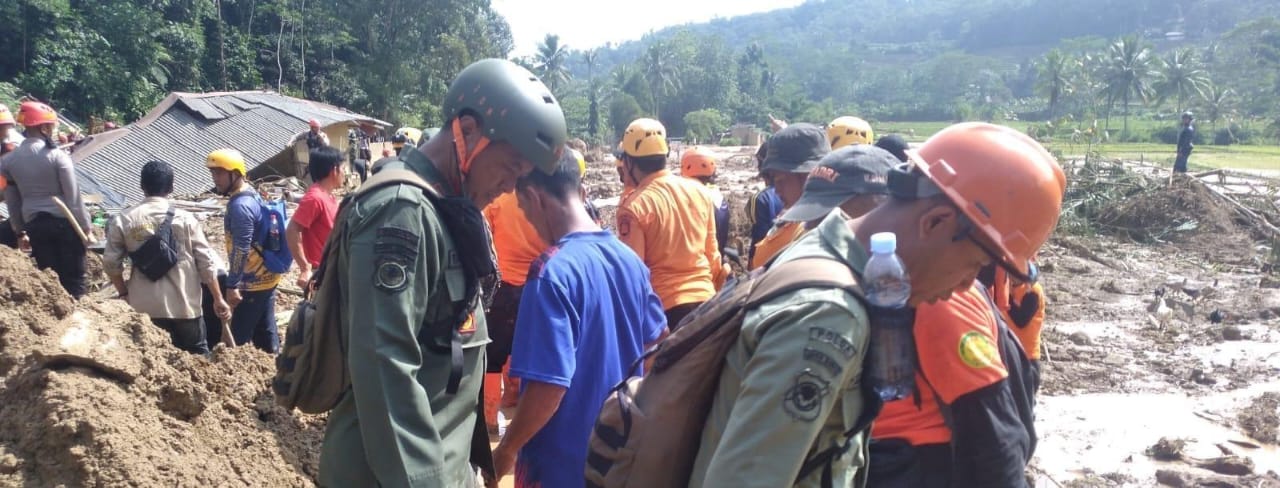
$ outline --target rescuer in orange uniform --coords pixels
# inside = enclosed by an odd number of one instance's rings
[[[620,204],[617,216],[617,232],[620,239],[636,252],[650,269],[652,285],[662,302],[671,331],[677,330],[681,319],[714,294],[727,275],[716,241],[716,229],[711,198],[699,182],[671,174],[667,169],[669,150],[664,126],[656,120],[643,118],[632,122],[625,131],[620,147],[623,177],[636,183],[636,188]]]

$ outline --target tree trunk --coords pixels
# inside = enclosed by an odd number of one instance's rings
[[[280,26],[277,38],[277,43],[276,58],[278,74],[277,85],[277,92],[282,92],[282,84],[283,72],[281,58],[282,41],[285,24],[283,13],[279,14]]]
[[[221,8],[221,0],[215,0],[215,9],[217,9],[218,19],[219,60],[220,64],[222,91],[228,91],[228,83],[226,67],[225,54],[224,21],[223,23]]]
[[[301,65],[300,90],[302,91],[304,98],[307,97],[306,92],[306,71],[307,67],[306,62],[306,30],[305,12],[306,0],[302,0],[300,12],[301,35],[300,50]]]
[[[1129,126],[1128,126],[1130,110],[1130,96],[1127,90],[1123,97],[1125,106],[1124,109],[1124,127],[1123,132],[1127,135],[1129,131]]]

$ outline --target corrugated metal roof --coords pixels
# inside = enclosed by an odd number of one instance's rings
[[[234,147],[244,153],[249,171],[285,150],[295,134],[304,130],[309,119],[316,119],[326,126],[346,122],[358,122],[389,126],[386,122],[321,104],[268,92],[233,92],[212,94],[174,94],[139,122],[121,129],[128,132],[121,137],[108,139],[79,148],[72,154],[84,189],[103,194],[104,206],[115,210],[143,199],[138,180],[141,168],[147,161],[159,159],[172,163],[175,171],[174,194],[197,194],[208,190],[212,184],[204,162],[206,155],[217,148]]]

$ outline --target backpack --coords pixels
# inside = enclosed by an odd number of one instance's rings
[[[605,400],[589,441],[586,474],[587,487],[634,487],[639,488],[687,486],[700,445],[700,438],[716,392],[725,355],[739,336],[746,312],[783,294],[806,288],[841,288],[863,300],[861,288],[853,272],[845,265],[833,266],[830,258],[803,258],[777,264],[752,273],[743,280],[731,283],[687,317],[671,336],[636,361],[632,373],[649,357],[653,357],[653,368],[643,377],[631,377],[616,386]],[[846,442],[811,456],[802,467],[797,479],[802,479],[846,452],[854,435],[868,428],[880,407],[878,397],[867,392],[867,408],[854,426],[845,432]]]
[[[341,290],[337,279],[324,279],[328,268],[336,265],[340,258],[342,229],[335,227],[326,241],[320,263],[312,275],[313,290],[304,290],[304,297],[297,305],[289,321],[280,353],[276,358],[277,371],[272,383],[277,403],[287,409],[297,408],[303,412],[313,414],[327,412],[336,406],[350,385],[350,375],[347,367],[341,329],[342,307]],[[372,178],[341,203],[335,222],[345,222],[345,211],[350,203],[378,187],[403,183],[420,187],[426,192],[434,192],[430,185],[415,175],[410,178],[401,172],[387,171]]]
[[[260,206],[258,221],[254,226],[253,249],[257,251],[262,258],[264,267],[269,272],[279,274],[286,273],[294,261],[290,250],[284,239],[284,227],[288,220],[288,210],[284,199],[261,199],[257,201]],[[256,194],[256,190],[251,189],[239,194],[234,198],[248,197]]]
[[[315,292],[306,295],[297,305],[289,321],[280,353],[276,358],[277,371],[271,383],[277,404],[287,409],[297,408],[305,413],[315,414],[328,412],[334,408],[351,385],[341,327],[342,309],[341,290],[337,279],[324,279],[328,267],[337,265],[340,260],[342,228],[335,228],[326,241],[321,262],[311,277]],[[355,192],[342,200],[335,222],[342,224],[347,206],[375,189],[395,184],[408,184],[421,189],[437,207],[443,223],[454,236],[465,233],[456,226],[469,224],[470,212],[462,211],[452,199],[443,197],[428,183],[414,172],[399,168],[387,168],[370,178]],[[453,358],[446,394],[457,393],[461,379],[462,357],[460,337],[456,327],[448,329],[449,337],[432,337],[435,332],[424,326],[418,340],[424,347],[447,350]],[[480,299],[484,266],[484,261],[463,259],[466,287],[462,300],[455,302],[454,318],[456,323],[463,324]],[[470,461],[492,477],[494,468],[486,429],[482,421],[476,420],[473,432]],[[483,384],[477,402],[477,419],[483,418]],[[463,243],[455,243],[455,249],[467,249],[465,242],[478,238],[463,236]]]
[[[297,408],[306,413],[324,413],[334,408],[351,382],[344,359],[345,355],[340,326],[342,314],[338,280],[325,280],[326,269],[340,261],[342,228],[335,228],[326,242],[322,258],[312,277],[314,292],[298,303],[288,325],[280,355],[276,358],[277,370],[273,384],[278,404],[286,408]],[[488,242],[478,243],[476,239],[487,239],[461,227],[478,225],[488,235],[478,211],[467,211],[457,199],[442,196],[422,178],[410,170],[389,167],[372,177],[355,192],[344,199],[339,208],[335,223],[345,222],[344,212],[350,203],[380,187],[396,184],[407,184],[421,189],[430,199],[454,243],[454,249],[490,249]],[[482,296],[491,295],[485,285],[487,268],[496,267],[486,253],[450,253],[462,263],[465,278],[451,313],[451,323],[466,323]],[[424,347],[453,356],[446,392],[451,394],[457,391],[462,377],[462,360],[461,337],[456,326],[447,329],[423,327],[417,340]]]
[[[308,131],[306,138],[306,143],[309,149],[315,149],[326,145],[320,135],[312,132]]]
[[[165,219],[152,236],[147,239],[135,250],[128,253],[134,269],[141,273],[153,282],[162,279],[179,261],[177,246],[172,233],[172,224],[175,213],[175,209],[171,205],[167,210]]]

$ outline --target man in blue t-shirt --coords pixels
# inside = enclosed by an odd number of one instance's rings
[[[599,410],[611,388],[630,375],[632,366],[642,355],[645,348],[665,336],[666,324],[661,302],[650,286],[649,272],[638,256],[611,234],[601,229],[586,211],[578,190],[581,171],[571,155],[563,159],[554,175],[536,171],[517,180],[517,194],[520,207],[543,240],[554,244],[532,264],[520,301],[511,356],[510,376],[521,378],[522,391],[514,417],[494,453],[495,467],[499,478],[515,470],[517,487],[583,487],[588,438]]]
[[[750,245],[747,263],[753,262],[757,244],[766,237],[774,225],[776,219],[783,211],[783,203],[773,186],[770,176],[760,169],[767,153],[768,146],[766,141],[759,148],[756,154],[757,164],[760,177],[765,180],[766,187],[755,194],[747,204],[746,214],[751,225],[750,232]]]

